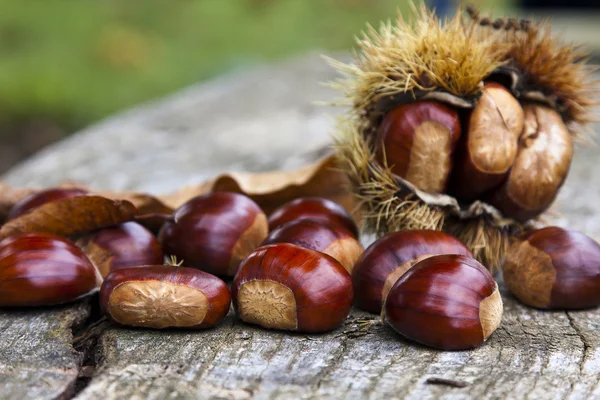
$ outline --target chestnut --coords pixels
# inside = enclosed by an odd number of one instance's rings
[[[313,250],[287,243],[261,246],[248,256],[241,264],[232,286],[232,295],[234,307],[240,318],[246,322],[259,325],[265,328],[315,333],[329,331],[340,325],[350,312],[353,298],[353,291],[350,276],[338,261],[327,255]]]
[[[505,182],[487,201],[496,207],[506,216],[522,223],[536,217],[548,208],[554,200],[568,173],[573,155],[573,147],[571,134],[556,111],[546,106],[538,104],[524,104],[524,110],[525,116],[524,129],[518,143],[519,147],[515,161]]]
[[[222,321],[229,311],[231,301],[229,289],[223,281],[215,276],[196,269],[177,266],[155,265],[142,268],[133,268],[114,271],[105,278],[100,291],[100,304],[105,316],[122,325],[160,329],[172,327],[180,328],[199,329],[211,327]]]
[[[301,219],[312,219],[325,220],[343,227],[349,231],[354,237],[358,238],[359,233],[356,223],[352,217],[342,206],[335,202],[324,198],[314,197],[304,197],[286,203],[271,213],[268,219],[269,225],[269,230],[271,231],[288,222]]]
[[[344,228],[324,220],[301,219],[283,224],[270,233],[262,244],[264,245],[278,243],[290,243],[328,254],[338,261],[351,274],[355,263],[364,250],[359,241],[349,232]]]
[[[600,306],[600,245],[589,237],[582,233],[557,227],[548,227],[527,233],[510,246],[503,268],[504,281],[509,290],[524,304],[543,309],[579,309]]]
[[[86,190],[73,188],[52,188],[31,194],[15,204],[12,208],[7,217],[7,220],[13,219],[18,217],[33,209],[38,207],[46,203],[72,197],[83,196],[89,194]]]
[[[0,307],[17,307],[55,305],[73,301],[91,293],[97,290],[100,279],[95,268],[82,251],[76,246],[67,240],[57,236],[45,233],[27,233],[6,238],[0,242]]]
[[[457,197],[470,200],[477,198],[491,189],[498,187],[506,177],[516,157],[518,141],[524,126],[524,112],[518,100],[502,85],[493,82],[489,82],[484,85],[481,97],[470,114],[466,131],[455,164],[451,192]]]
[[[257,204],[249,198],[241,194],[228,192],[215,192],[209,194],[196,197],[188,201],[174,212],[172,221],[166,222],[159,233],[159,237],[164,253],[182,259],[187,265],[201,269],[219,276],[234,276],[240,262],[257,247],[267,237],[268,229],[266,216]]]
[[[158,241],[151,232],[136,222],[127,222],[117,226],[105,228],[89,233],[77,241],[77,245],[81,247],[96,267],[102,277],[106,277],[111,271],[145,265],[161,264],[163,260],[162,250]]]
[[[461,134],[461,127],[458,111],[438,101],[419,101],[401,105],[393,109],[386,114],[379,128],[375,141],[375,152],[376,158],[380,164],[389,166],[394,174],[407,180],[420,190],[431,193],[442,193],[446,189],[452,165],[452,157]]]
[[[356,263],[352,273],[356,304],[360,308],[375,313],[380,313],[383,301],[392,286],[409,268],[422,259],[433,255],[448,254],[458,254],[468,256],[472,256],[471,252],[465,245],[452,235],[432,230],[415,230],[411,231],[402,231],[391,233],[379,239],[369,246]]]
[[[416,264],[399,279],[390,290],[383,308],[383,317],[392,328],[405,337],[427,346],[444,350],[462,350],[477,347],[487,340],[500,324],[503,310],[502,300],[496,283],[488,270],[471,257],[460,255],[437,255],[425,259]]]

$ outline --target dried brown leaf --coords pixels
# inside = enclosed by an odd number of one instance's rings
[[[118,224],[132,220],[138,211],[131,202],[124,200],[113,200],[98,196],[78,196],[47,203],[4,224],[0,230],[0,239],[16,234],[28,232],[45,232],[67,237]]]

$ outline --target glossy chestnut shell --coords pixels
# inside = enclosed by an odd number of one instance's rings
[[[326,220],[301,219],[286,223],[281,225],[269,234],[262,245],[281,243],[290,243],[325,253],[331,256],[341,263],[344,268],[351,273],[356,261],[364,251],[362,246],[348,230]]]
[[[349,313],[352,305],[353,293],[350,276],[337,260],[325,254],[291,244],[283,243],[259,247],[243,261],[232,285],[232,295],[235,309],[239,317],[246,322],[256,324],[265,328],[307,332],[323,332],[331,330],[340,325]]]
[[[384,306],[384,319],[400,334],[419,343],[435,348],[446,350],[463,350],[479,346],[495,331],[501,321],[503,307],[497,284],[487,269],[471,257],[459,255],[439,255],[427,258],[416,264],[401,277],[390,290]]]
[[[314,197],[304,197],[288,202],[277,209],[268,217],[269,226],[269,230],[272,231],[278,227],[289,222],[303,219],[324,220],[337,225],[346,229],[356,238],[358,238],[359,233],[355,222],[351,215],[340,205],[333,201],[324,198]]]
[[[163,260],[162,250],[158,241],[151,232],[136,222],[128,222],[117,226],[105,228],[92,232],[76,242],[85,252],[98,269],[102,277],[106,277],[110,273],[116,270],[140,266],[161,264]]]
[[[426,257],[443,254],[458,254],[472,257],[470,250],[461,242],[453,236],[442,232],[431,230],[414,230],[390,233],[371,244],[355,264],[352,274],[356,305],[360,308],[375,313],[380,313],[383,301],[394,283],[408,270],[416,263]]]
[[[409,103],[401,105],[389,111],[385,116],[379,128],[375,142],[375,152],[377,161],[382,165],[390,166],[392,172],[410,182],[420,190],[430,193],[442,193],[446,189],[452,167],[452,157],[461,134],[461,126],[457,110],[447,105],[437,101],[428,100]]]
[[[6,238],[0,242],[0,307],[16,307],[52,305],[70,302],[96,291],[99,284],[99,278],[94,267],[83,252],[73,244],[65,239],[54,235],[43,233],[27,233]]]
[[[241,194],[226,192],[217,192],[192,198],[173,213],[173,221],[166,222],[160,232],[159,237],[165,255],[173,255],[184,261],[185,265],[197,268],[219,276],[233,276],[242,260],[262,243],[268,232],[267,218],[258,205],[248,197]]]
[[[555,227],[549,227],[528,233],[510,247],[503,269],[505,285],[523,303],[534,307],[546,309],[579,309],[600,306],[600,245],[585,234],[572,230]]]
[[[142,268],[123,269],[111,273],[103,282],[100,292],[100,304],[105,315],[119,324],[125,325],[158,329],[173,327],[179,328],[198,329],[211,327],[221,322],[230,309],[230,293],[226,284],[220,279],[208,273],[192,268],[173,266],[155,265]]]

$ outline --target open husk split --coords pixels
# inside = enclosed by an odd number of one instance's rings
[[[493,80],[505,86],[521,103],[544,104],[557,111],[573,134],[580,132],[590,118],[589,110],[593,105],[594,85],[590,85],[591,68],[585,65],[585,56],[579,48],[564,45],[552,36],[547,23],[518,22],[512,19],[491,21],[480,17],[478,12],[470,9],[471,18],[464,18],[460,12],[450,19],[439,20],[430,9],[414,6],[415,20],[411,25],[399,17],[395,23],[383,23],[378,30],[371,27],[357,40],[359,48],[352,63],[346,64],[333,60],[329,60],[343,77],[332,85],[344,94],[343,100],[335,104],[350,106],[350,112],[340,120],[335,138],[336,153],[342,169],[346,171],[363,211],[363,230],[380,235],[398,230],[421,229],[434,229],[454,234],[470,248],[478,260],[492,270],[501,265],[511,239],[533,223],[534,219],[526,221],[509,218],[483,198],[461,202],[446,192],[427,193],[393,172],[387,161],[376,157],[375,144],[378,130],[387,112],[400,105],[425,100],[434,100],[448,105],[468,116],[481,97],[485,81]]]

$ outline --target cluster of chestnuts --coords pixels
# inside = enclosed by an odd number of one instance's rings
[[[538,216],[550,206],[567,175],[573,155],[571,134],[563,122],[558,112],[547,106],[530,102],[520,103],[508,89],[498,83],[485,82],[480,99],[469,113],[464,115],[456,108],[436,100],[428,100],[400,105],[388,112],[383,119],[374,142],[376,156],[379,162],[390,166],[392,172],[414,184],[417,188],[430,193],[447,193],[464,202],[480,200],[493,205],[506,216],[520,222],[524,222]]]
[[[30,307],[66,303],[98,291],[101,306],[106,316],[118,324],[159,329],[172,327],[196,329],[212,327],[224,319],[232,303],[237,314],[243,321],[266,328],[315,333],[330,331],[343,323],[354,304],[367,311],[380,314],[391,327],[404,336],[425,345],[446,350],[469,349],[482,344],[500,324],[503,308],[498,286],[489,271],[473,258],[468,248],[452,235],[436,231],[400,231],[383,236],[364,251],[358,239],[358,229],[351,216],[338,204],[322,198],[301,198],[283,205],[268,217],[254,201],[240,193],[216,192],[191,199],[166,218],[157,237],[137,222],[132,221],[67,238],[41,232],[24,233],[10,236],[0,242],[0,307]],[[523,303],[540,308],[583,308],[600,305],[600,246],[583,234],[556,228],[547,228],[528,234],[514,244],[504,267],[504,279],[508,287]],[[31,196],[14,206],[8,219],[19,218],[44,204],[89,194],[82,190],[51,189]],[[171,256],[173,262],[163,265],[164,255]],[[231,290],[223,279],[233,278]]]

